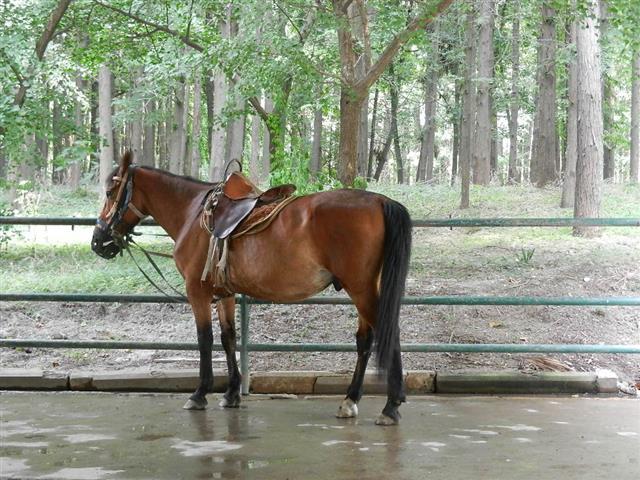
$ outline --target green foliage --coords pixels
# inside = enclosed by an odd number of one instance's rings
[[[524,265],[529,265],[535,252],[535,248],[528,248],[522,247],[517,257],[518,262]]]

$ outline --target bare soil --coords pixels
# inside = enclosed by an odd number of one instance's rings
[[[506,230],[490,229],[415,229],[411,272],[407,284],[407,295],[576,296],[581,297],[636,296],[640,293],[640,235],[619,235],[614,228],[595,239],[576,239],[568,233],[540,234],[514,236]],[[403,306],[401,314],[401,342],[484,343],[519,343],[640,344],[640,310],[636,307],[591,307]],[[194,324],[188,305],[162,304],[7,303],[0,303],[0,336],[5,338],[100,339],[156,341],[196,341]],[[623,379],[635,383],[640,382],[640,359],[638,355],[604,355],[570,354],[555,355],[404,353],[403,358],[405,369],[465,370],[530,369],[560,369],[592,371],[598,368],[610,368]],[[251,306],[251,341],[256,342],[352,342],[358,318],[352,306]],[[1,349],[2,367],[20,367],[62,371],[75,370],[116,370],[128,368],[192,368],[197,366],[197,352],[114,350],[60,350],[34,349]],[[349,371],[355,366],[355,353],[251,353],[251,371],[278,370],[314,370]],[[220,369],[225,365],[223,354],[214,354],[214,361]]]

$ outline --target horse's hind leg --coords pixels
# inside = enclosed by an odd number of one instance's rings
[[[374,311],[371,307],[374,303],[358,302],[354,299],[359,312],[359,327],[356,333],[356,341],[358,358],[350,386],[348,388],[346,397],[342,402],[336,415],[339,418],[349,418],[357,416],[358,412],[357,404],[362,397],[364,376],[371,353],[371,349],[373,341],[373,330],[369,320]]]
[[[403,379],[402,363],[399,338],[394,348],[392,360],[387,373],[388,377],[388,396],[386,404],[382,412],[375,421],[377,425],[385,426],[398,424],[400,417],[398,409],[401,404],[406,401]]]
[[[233,296],[220,300],[216,305],[218,315],[221,329],[221,340],[226,356],[229,382],[228,383],[228,388],[219,404],[220,406],[229,408],[238,407],[240,403],[240,394],[241,378],[236,359],[236,340],[235,317],[235,298]]]

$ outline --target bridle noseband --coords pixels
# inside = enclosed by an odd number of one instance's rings
[[[136,166],[130,165],[122,178],[114,177],[115,180],[120,182],[120,186],[114,203],[105,220],[98,218],[96,226],[101,230],[111,235],[120,246],[124,247],[129,240],[135,226],[127,224],[123,219],[126,212],[130,210],[141,220],[149,216],[142,213],[131,201],[133,193],[134,182],[134,177]],[[127,227],[123,233],[120,233],[115,230],[123,222]]]

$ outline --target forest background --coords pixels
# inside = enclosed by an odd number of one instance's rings
[[[603,182],[638,182],[640,94],[640,3],[636,0],[571,0],[379,1],[371,0],[181,1],[173,2],[76,0],[40,1],[8,0],[0,8],[0,178],[5,191],[5,211],[20,206],[20,193],[61,183],[74,188],[99,186],[125,149],[133,150],[138,163],[214,181],[220,181],[224,165],[233,158],[241,159],[249,175],[259,184],[293,182],[304,192],[341,186],[365,187],[372,182],[450,184],[461,190],[461,207],[469,205],[469,183],[563,185],[562,207],[575,206],[577,216],[598,216]]]

